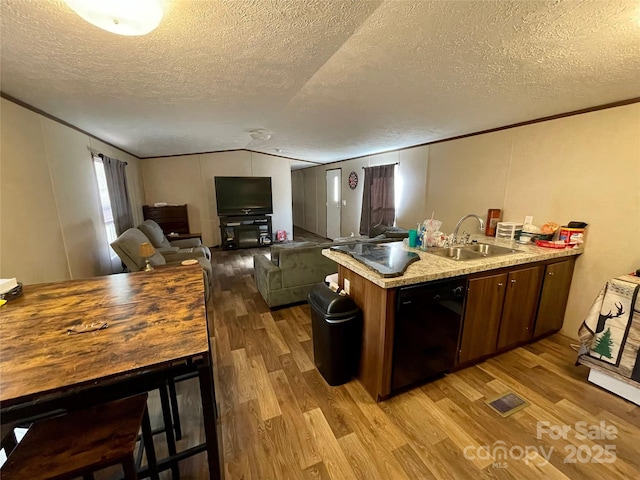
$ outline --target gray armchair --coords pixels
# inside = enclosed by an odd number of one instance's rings
[[[154,247],[170,261],[170,256],[179,253],[195,253],[206,258],[207,260],[211,260],[211,253],[209,248],[201,243],[200,239],[195,238],[169,241],[165,235],[162,229],[154,220],[147,219],[137,227],[149,240]]]
[[[125,265],[129,271],[139,271],[143,269],[146,263],[144,257],[140,256],[140,244],[149,241],[146,235],[140,230],[136,228],[130,228],[119,236],[111,245],[113,249]],[[165,265],[180,265],[183,260],[190,259],[196,259],[203,269],[205,285],[205,299],[208,300],[210,296],[211,284],[213,278],[212,273],[212,266],[209,260],[202,256],[197,256],[193,253],[185,252],[176,252],[166,257],[157,249],[153,256],[149,258],[149,263],[155,267]]]

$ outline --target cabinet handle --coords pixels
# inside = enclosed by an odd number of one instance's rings
[[[497,287],[498,285],[498,289],[499,288],[503,286],[503,283],[501,282],[499,283],[498,283]]]
[[[515,284],[516,282],[515,278],[514,280],[513,278],[511,281],[512,284]]]
[[[553,276],[554,274],[554,272],[550,271],[552,272],[548,272],[549,277],[550,276]]]

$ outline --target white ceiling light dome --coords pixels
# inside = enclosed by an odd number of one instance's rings
[[[66,4],[85,20],[98,27],[113,33],[129,36],[138,36],[147,34],[158,26],[163,16],[162,0],[65,0]]]

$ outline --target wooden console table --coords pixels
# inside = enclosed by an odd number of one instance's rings
[[[176,454],[159,462],[160,469],[175,468],[179,460],[202,451],[207,451],[210,479],[222,478],[217,435],[211,351],[209,341],[202,271],[199,266],[177,266],[156,270],[29,286],[25,286],[23,296],[6,304],[0,313],[0,411],[2,423],[12,423],[37,415],[58,410],[72,410],[155,389],[168,379],[184,373],[198,371],[206,439],[207,443]],[[108,327],[94,332],[69,334],[68,330],[96,322],[106,323]],[[141,476],[150,473],[143,470]]]

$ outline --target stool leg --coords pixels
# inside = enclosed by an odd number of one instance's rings
[[[181,427],[180,416],[178,408],[177,396],[175,382],[173,378],[168,379],[169,394],[171,403],[171,408],[173,419],[173,424],[175,433],[175,437],[178,441],[182,439]]]
[[[4,448],[7,458],[11,452],[15,449],[18,443],[13,427],[10,432],[4,437],[0,443],[0,448]]]
[[[159,390],[166,437],[168,450],[170,456],[174,456],[177,453],[170,410],[170,404],[166,386],[165,383]],[[175,462],[171,467],[173,480],[179,480],[180,476],[179,465]]]
[[[147,461],[149,473],[152,480],[159,480],[159,476],[157,466],[157,462],[150,419],[148,411],[145,407],[142,424],[142,431],[144,447],[146,451]]]
[[[124,473],[124,480],[138,480],[137,470],[136,469],[134,456],[132,455],[123,460],[122,465]]]

